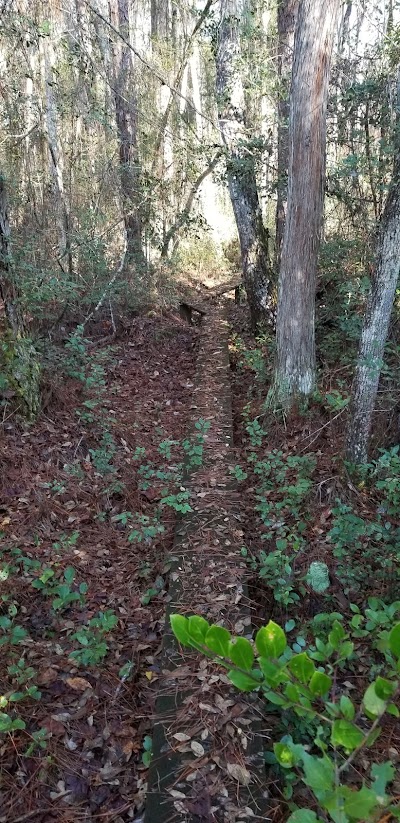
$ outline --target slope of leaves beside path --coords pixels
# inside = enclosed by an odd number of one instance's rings
[[[159,443],[170,440],[181,441],[185,435],[193,385],[196,332],[171,317],[135,320],[129,337],[105,355],[105,390],[90,422],[90,404],[79,380],[68,378],[57,385],[52,401],[36,425],[22,428],[12,418],[4,421],[0,436],[0,477],[1,617],[8,616],[27,633],[16,646],[3,645],[0,690],[3,695],[14,687],[6,665],[22,659],[24,668],[31,667],[37,672],[32,679],[42,696],[37,700],[26,699],[2,709],[26,722],[26,731],[0,735],[1,773],[0,820],[9,823],[30,819],[42,823],[86,820],[123,821],[137,818],[142,810],[146,771],[142,763],[143,741],[150,730],[158,670],[158,655],[165,611],[165,558],[172,541],[175,512],[164,507],[159,521],[164,530],[153,540],[128,540],[139,516],[153,518],[161,497],[163,480],[154,478],[147,488],[139,490],[137,449],[146,449],[145,461],[164,472],[166,455],[160,454]],[[83,637],[89,621],[110,610],[117,616],[117,625],[103,637],[109,648],[103,662],[89,665],[70,658],[71,650],[84,648],[72,635]],[[66,583],[65,570],[71,591],[78,594],[82,586],[81,600],[55,609],[51,583]],[[112,438],[111,458],[102,463],[103,428],[99,424],[99,414],[112,421],[106,427]],[[31,738],[38,729],[46,729],[43,748]],[[37,580],[48,570],[53,573],[43,587]],[[96,348],[89,352],[89,362],[99,355]]]

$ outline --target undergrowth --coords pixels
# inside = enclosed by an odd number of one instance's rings
[[[3,663],[0,684],[0,735],[25,735],[26,751],[30,756],[35,749],[45,749],[48,739],[47,729],[35,726],[31,702],[42,700],[37,671],[29,662],[32,638],[24,623],[25,603],[34,597],[37,611],[41,616],[40,625],[35,627],[34,642],[51,644],[62,658],[68,658],[73,667],[101,669],[114,645],[114,635],[120,623],[119,613],[109,608],[94,610],[90,607],[90,585],[70,559],[82,548],[79,528],[61,533],[53,543],[46,559],[38,559],[34,552],[25,550],[1,533],[2,547],[0,554],[0,641]],[[101,522],[107,520],[126,536],[129,543],[148,548],[165,530],[165,513],[185,513],[191,510],[188,491],[184,484],[187,473],[202,465],[204,442],[210,423],[204,420],[196,421],[193,435],[180,441],[160,437],[155,456],[150,457],[145,447],[136,446],[130,461],[143,507],[135,512],[123,506],[127,492],[121,478],[119,457],[124,445],[116,439],[114,419],[108,401],[106,370],[112,354],[110,350],[92,352],[80,326],[67,342],[63,367],[67,375],[81,385],[80,404],[76,410],[77,419],[84,432],[88,445],[85,452],[63,466],[64,479],[42,484],[54,500],[63,500],[71,477],[83,484],[88,473],[96,481],[101,508],[95,517]],[[142,606],[165,593],[166,579],[144,563],[140,576],[143,581]],[[121,682],[131,676],[133,661],[126,661],[120,669]],[[144,763],[148,763],[152,747],[145,741]],[[145,505],[150,496],[155,502]],[[40,540],[37,536],[36,547],[40,549]]]

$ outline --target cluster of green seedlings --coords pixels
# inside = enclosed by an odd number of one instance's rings
[[[336,500],[325,539],[330,546],[338,576],[348,597],[363,590],[366,563],[373,569],[374,581],[381,582],[386,598],[369,597],[363,608],[352,602],[347,618],[336,612],[322,612],[306,623],[287,618],[284,629],[272,622],[258,632],[254,643],[245,638],[234,638],[222,626],[209,626],[202,618],[173,615],[170,623],[180,643],[196,648],[225,667],[232,683],[243,691],[260,690],[266,698],[266,711],[278,713],[282,737],[266,755],[266,761],[283,775],[291,823],[354,823],[367,820],[372,823],[384,816],[400,819],[400,808],[389,788],[397,774],[393,762],[373,762],[373,754],[368,752],[369,776],[360,777],[360,757],[375,744],[385,713],[399,717],[398,700],[400,688],[400,619],[400,601],[390,602],[398,587],[400,554],[400,447],[384,450],[353,479],[361,491],[367,486],[374,511],[368,518],[359,515],[347,501]],[[293,456],[275,450],[259,455],[268,435],[259,419],[250,420],[250,403],[243,412],[249,443],[247,465],[234,466],[231,470],[239,484],[251,476],[251,485],[256,491],[256,508],[260,521],[262,538],[269,548],[253,553],[243,546],[242,552],[253,570],[266,581],[283,613],[298,603],[310,588],[326,597],[325,602],[330,606],[330,576],[327,564],[314,560],[302,577],[296,570],[296,558],[306,552],[316,454]],[[336,390],[316,399],[337,415],[349,403],[347,395]],[[311,796],[306,808],[300,808],[293,800],[293,791],[299,782],[306,786]],[[362,695],[357,695],[360,658],[370,679]],[[261,374],[260,358],[245,358],[248,365]]]
[[[0,576],[3,583],[10,582],[9,590],[1,595],[0,636],[0,646],[7,659],[7,672],[10,688],[0,697],[0,733],[6,733],[25,728],[25,723],[15,710],[15,704],[28,699],[40,700],[41,694],[35,682],[37,671],[31,666],[27,665],[25,648],[28,635],[26,630],[18,621],[18,606],[13,598],[11,582],[13,577],[17,576],[42,595],[45,600],[51,600],[50,611],[53,618],[53,626],[45,630],[53,636],[55,623],[60,615],[74,607],[83,609],[86,603],[87,583],[76,581],[76,571],[71,565],[62,570],[57,559],[44,566],[37,560],[26,555],[18,548],[5,548],[1,554]],[[68,655],[76,665],[92,666],[102,662],[108,651],[106,637],[118,623],[118,617],[111,609],[100,613],[76,631],[72,630],[67,633],[67,637],[76,648],[72,648]],[[65,538],[52,545],[57,553],[65,549],[69,538]],[[43,729],[33,735],[34,742],[37,736],[42,748],[44,744]],[[79,532],[70,537],[70,542],[75,545]]]
[[[195,423],[195,434],[181,442],[170,439],[163,439],[158,446],[158,453],[165,463],[160,467],[147,459],[146,449],[137,446],[132,458],[138,466],[137,470],[139,490],[143,492],[156,485],[160,490],[160,502],[154,515],[150,518],[140,513],[123,512],[113,519],[125,525],[131,522],[133,526],[128,539],[134,542],[149,542],[164,531],[160,519],[160,513],[166,507],[180,513],[185,513],[191,510],[189,502],[189,493],[183,484],[184,473],[201,466],[203,459],[204,438],[211,425],[208,421],[201,419]],[[105,492],[110,495],[122,492],[125,488],[117,476],[116,458],[118,447],[112,432],[113,420],[106,406],[106,375],[105,364],[111,349],[104,350],[89,358],[88,349],[89,341],[83,335],[85,330],[80,325],[70,337],[66,345],[67,357],[64,366],[68,374],[81,382],[88,397],[77,411],[80,420],[86,424],[95,424],[99,431],[97,447],[89,449],[90,458],[96,474],[106,482]],[[67,473],[83,478],[84,473],[78,460],[64,467]],[[105,519],[105,512],[99,514],[99,519]],[[174,459],[175,450],[179,452],[178,459]]]
[[[400,717],[397,701],[400,685],[400,622],[394,622],[395,614],[400,611],[400,602],[385,610],[378,610],[374,602],[363,616],[357,609],[349,627],[340,614],[325,614],[312,626],[312,641],[301,649],[298,639],[291,645],[287,636],[294,627],[283,628],[271,621],[257,632],[254,642],[244,637],[234,637],[223,626],[209,625],[203,617],[194,615],[188,618],[178,614],[171,615],[172,629],[180,644],[196,649],[225,668],[230,681],[241,691],[259,691],[264,695],[267,708],[280,716],[282,726],[287,725],[291,731],[274,744],[266,759],[274,769],[281,769],[285,785],[284,794],[290,813],[287,823],[356,823],[367,820],[372,823],[385,815],[400,819],[400,808],[389,788],[395,778],[396,770],[391,760],[371,762],[372,752],[368,752],[369,776],[360,777],[360,760],[365,752],[372,748],[380,733],[384,714]],[[349,679],[353,674],[358,680],[358,660],[365,652],[366,639],[369,645],[369,660],[381,653],[370,673],[371,681],[361,696]],[[302,783],[310,795],[305,807],[299,807],[294,790]]]
[[[0,734],[25,729],[25,722],[16,710],[16,704],[28,700],[40,700],[41,694],[35,682],[37,671],[26,662],[25,642],[28,636],[26,630],[18,621],[18,607],[12,594],[12,578],[17,576],[41,594],[48,601],[52,622],[44,631],[54,635],[57,619],[77,608],[81,610],[85,607],[88,587],[84,581],[77,581],[74,566],[62,567],[59,558],[76,546],[79,538],[79,530],[68,534],[62,534],[52,545],[52,559],[45,565],[23,553],[19,548],[4,549],[0,555],[0,580],[6,584],[6,593],[1,594],[0,645],[7,657],[7,688],[0,699]],[[148,459],[145,448],[137,448],[133,458],[137,465],[138,484],[141,492],[155,486],[159,492],[157,505],[152,516],[125,511],[112,517],[113,521],[129,528],[128,539],[132,543],[148,545],[165,530],[160,517],[166,508],[182,513],[190,511],[189,494],[183,483],[185,473],[202,465],[205,436],[210,426],[209,421],[199,420],[195,425],[195,434],[181,442],[165,439],[159,443],[158,452],[163,461],[161,467]],[[113,421],[105,402],[106,391],[105,364],[109,352],[102,352],[93,357],[88,356],[88,342],[83,335],[83,328],[79,327],[67,343],[67,359],[64,365],[69,375],[81,381],[87,398],[76,412],[84,424],[95,424],[100,433],[97,447],[89,450],[95,472],[105,481],[107,494],[114,494],[123,491],[115,461],[117,446],[112,431]],[[102,611],[76,630],[70,628],[66,635],[72,646],[68,655],[75,665],[96,666],[103,662],[109,649],[108,636],[117,625],[119,619],[113,610]],[[164,579],[159,575],[142,595],[141,602],[145,606],[165,588]],[[30,734],[31,742],[25,754],[30,754],[36,746],[42,748],[46,746],[46,730],[40,729]],[[54,496],[65,494],[67,482],[55,481],[47,486]],[[143,744],[143,764],[149,765],[152,749],[151,737],[146,737]],[[78,461],[65,468],[68,473],[81,477],[85,476]],[[122,680],[128,678],[134,664],[129,660],[121,669],[119,674]],[[141,576],[147,580],[153,574],[149,564],[143,563]],[[178,450],[180,459],[173,459]]]
[[[142,514],[125,511],[113,517],[114,521],[130,527],[128,538],[129,542],[150,544],[165,529],[160,521],[161,513],[166,507],[178,512],[184,513],[191,510],[188,491],[181,484],[184,470],[191,470],[202,465],[204,437],[210,426],[209,422],[200,419],[195,425],[195,436],[180,443],[166,439],[159,444],[159,454],[167,461],[172,460],[172,448],[182,445],[183,462],[175,465],[166,465],[161,469],[151,462],[146,461],[146,449],[137,449],[134,458],[140,463],[138,471],[140,490],[146,490],[154,483],[161,484],[161,497],[154,516],[150,517]],[[51,611],[55,617],[74,607],[82,608],[86,605],[87,583],[76,581],[76,573],[73,565],[62,569],[58,557],[77,545],[79,530],[68,535],[63,533],[52,545],[52,554],[56,559],[43,566],[41,562],[22,553],[19,548],[4,549],[1,554],[0,578],[4,584],[15,575],[25,578],[45,598],[51,600]],[[13,687],[0,698],[0,708],[4,709],[26,699],[41,699],[40,691],[32,682],[37,674],[32,667],[26,666],[25,657],[20,655],[17,647],[27,639],[27,632],[17,621],[18,609],[10,592],[1,596],[2,607],[7,613],[0,615],[0,646],[5,647],[10,664],[7,669]],[[79,647],[70,651],[69,656],[77,665],[91,666],[101,664],[109,650],[106,636],[117,626],[118,618],[112,610],[107,610],[90,619],[87,624],[68,634],[69,639]],[[0,711],[0,734],[25,728],[25,722],[14,712]],[[159,575],[141,598],[142,605],[146,605],[164,589],[165,581]],[[147,766],[151,753],[151,746],[148,739],[144,746],[143,762]],[[56,495],[65,492],[65,486],[59,482],[51,484],[51,491]],[[142,577],[147,578],[152,574],[148,564],[143,564]],[[45,746],[42,729],[36,734],[38,746]],[[125,678],[123,668],[120,675]],[[15,682],[19,689],[14,689]]]
[[[78,326],[66,344],[66,355],[63,362],[63,367],[68,375],[80,381],[87,396],[75,413],[83,424],[95,424],[98,431],[96,448],[89,449],[90,458],[95,472],[105,483],[105,493],[109,495],[121,493],[124,487],[117,477],[117,468],[115,464],[115,459],[118,448],[112,432],[113,419],[107,408],[106,399],[106,370],[105,365],[111,353],[111,348],[101,350],[90,356],[88,350],[89,340],[84,337],[84,326]],[[68,473],[82,479],[85,475],[78,460],[73,463],[64,467]]]
[[[239,482],[246,481],[249,471],[256,480],[256,508],[262,524],[261,538],[268,542],[268,550],[254,554],[244,547],[241,552],[248,558],[252,569],[268,582],[276,601],[285,607],[297,602],[306,591],[304,581],[320,594],[329,590],[329,571],[325,563],[317,561],[311,563],[305,579],[301,580],[295,573],[296,557],[306,549],[306,535],[311,516],[309,503],[313,489],[313,475],[316,464],[316,455],[310,454],[297,456],[285,455],[279,449],[268,452],[261,460],[256,450],[263,445],[267,433],[256,418],[246,425],[251,448],[247,458],[247,467],[235,466],[231,471]],[[331,526],[326,536],[335,560],[336,572],[346,594],[351,595],[365,580],[365,562],[374,569],[374,579],[384,586],[390,600],[396,592],[400,559],[400,530],[398,523],[400,508],[400,463],[399,446],[387,450],[382,450],[377,459],[364,467],[358,478],[359,488],[368,485],[371,497],[375,499],[375,515],[372,520],[362,517],[348,504],[338,499],[332,510]]]

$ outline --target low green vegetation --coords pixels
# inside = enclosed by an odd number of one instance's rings
[[[399,819],[400,811],[390,787],[395,777],[395,766],[391,760],[374,760],[374,744],[379,736],[385,714],[400,716],[397,704],[400,670],[400,622],[395,622],[394,614],[385,628],[365,617],[363,638],[338,614],[324,615],[324,621],[311,627],[309,645],[299,650],[299,641],[291,645],[286,632],[273,620],[257,632],[254,642],[242,637],[234,637],[220,625],[209,625],[204,618],[194,615],[188,618],[174,613],[170,619],[173,631],[180,643],[198,650],[224,667],[231,682],[241,691],[261,691],[269,707],[290,726],[291,731],[274,744],[267,761],[281,768],[285,789],[284,794],[291,812],[287,823],[321,823],[327,819],[339,823],[356,823],[360,821],[378,821],[384,813]],[[357,685],[357,660],[364,655],[367,642],[370,659],[370,681],[360,695]],[[302,806],[296,800],[295,790],[299,783],[306,785],[311,801]],[[368,752],[369,774],[360,779],[360,760]],[[394,613],[399,611],[399,603],[392,607]]]
[[[0,645],[4,664],[1,680],[0,715],[0,734],[23,733],[30,742],[26,751],[31,756],[33,749],[46,747],[47,729],[26,727],[24,707],[34,700],[41,701],[41,691],[37,684],[38,672],[29,663],[30,634],[24,626],[24,598],[37,597],[37,612],[44,615],[39,632],[40,639],[55,644],[59,655],[68,658],[72,666],[84,668],[99,668],[104,664],[114,642],[113,638],[119,622],[118,614],[111,608],[88,613],[90,587],[77,568],[67,562],[79,548],[80,531],[76,529],[69,532],[61,532],[51,545],[48,559],[44,561],[12,544],[5,544],[0,553]],[[193,435],[182,440],[159,439],[155,458],[150,459],[145,448],[136,447],[132,459],[139,494],[152,492],[156,501],[149,512],[124,510],[110,516],[108,509],[98,512],[95,518],[103,523],[107,518],[124,532],[128,542],[147,548],[166,531],[162,516],[167,512],[183,514],[190,511],[189,493],[184,485],[185,475],[202,465],[205,438],[211,423],[201,419],[195,423]],[[68,340],[64,365],[68,375],[82,384],[82,402],[77,411],[78,418],[94,445],[88,449],[88,455],[64,466],[64,472],[80,482],[85,477],[84,464],[89,460],[99,486],[101,499],[108,501],[124,491],[119,472],[119,446],[113,434],[113,419],[107,404],[106,369],[109,352],[89,353],[89,340],[83,336],[83,327],[79,327]],[[145,562],[141,574],[144,584],[140,602],[144,607],[165,591],[166,581],[162,575],[153,575],[152,566]],[[43,484],[55,500],[66,493],[68,480]],[[145,737],[143,764],[147,766],[151,758],[151,738]],[[123,682],[131,675],[133,663],[122,666],[120,677]]]

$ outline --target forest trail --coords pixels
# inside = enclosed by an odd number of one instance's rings
[[[166,823],[173,820],[209,823],[216,821],[232,823],[266,815],[266,804],[261,787],[265,780],[257,698],[236,694],[226,676],[198,654],[180,653],[168,627],[167,618],[153,738],[153,758],[150,770],[145,823]],[[190,476],[185,486],[190,493],[189,501],[192,509],[178,523],[171,559],[168,613],[199,614],[214,623],[221,622],[237,635],[251,634],[251,618],[245,583],[246,565],[240,554],[243,537],[238,493],[230,471],[232,463],[232,419],[228,348],[228,326],[218,306],[212,304],[202,323],[191,415],[193,429],[199,421],[209,421],[210,427],[204,438],[203,463]]]

